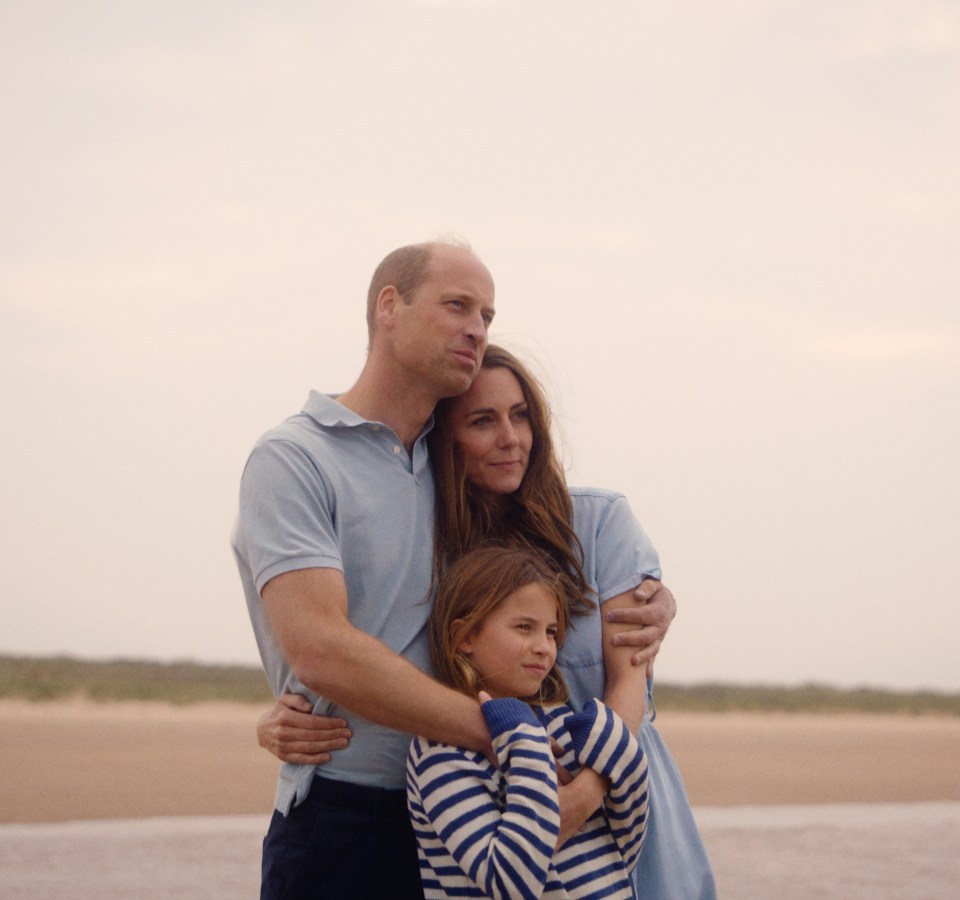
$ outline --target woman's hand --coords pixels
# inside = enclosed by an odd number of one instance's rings
[[[346,747],[352,735],[344,719],[312,715],[312,703],[304,697],[296,694],[285,694],[266,712],[260,717],[257,727],[257,734],[259,745],[285,762],[318,765],[330,761],[331,752]]]
[[[620,605],[605,611],[605,622],[621,626],[612,637],[613,646],[636,648],[631,660],[634,666],[645,666],[648,674],[652,674],[653,662],[677,610],[676,602],[670,590],[657,580],[649,579],[641,583],[633,593],[635,603],[631,605]]]

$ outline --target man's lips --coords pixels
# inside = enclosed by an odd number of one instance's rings
[[[462,350],[454,350],[454,355],[472,368],[475,368],[477,364],[477,355],[475,351],[460,349]]]

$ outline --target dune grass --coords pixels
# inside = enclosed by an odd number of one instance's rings
[[[204,665],[188,662],[163,663],[137,660],[85,661],[67,657],[40,658],[0,656],[0,698],[17,698],[35,701],[49,700],[80,696],[99,701],[139,700],[168,702],[178,704],[207,701],[270,703],[273,697],[262,671],[256,667]]]
[[[36,702],[80,696],[97,701],[141,700],[180,704],[211,701],[269,704],[273,698],[259,667],[206,665],[189,662],[164,663],[138,660],[87,661],[66,657],[35,658],[0,655],[0,699],[18,698]],[[718,684],[679,685],[658,682],[656,689],[656,705],[660,714],[671,710],[705,712],[846,712],[960,716],[960,694],[928,691],[900,692],[867,688],[843,689],[824,685],[780,686]]]

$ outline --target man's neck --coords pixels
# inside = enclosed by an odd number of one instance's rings
[[[380,378],[365,369],[351,388],[337,398],[337,402],[368,420],[381,422],[394,430],[409,453],[433,411],[438,398],[419,390],[401,380]]]

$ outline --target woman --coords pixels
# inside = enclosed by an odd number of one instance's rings
[[[457,556],[492,540],[535,547],[570,574],[578,590],[570,599],[571,623],[558,663],[569,686],[572,704],[579,709],[592,698],[605,697],[612,636],[606,614],[613,608],[632,603],[632,590],[646,578],[660,578],[658,557],[622,495],[598,489],[567,488],[551,439],[549,409],[543,391],[528,370],[509,352],[491,344],[484,355],[482,369],[466,393],[438,404],[429,443],[437,491],[436,542],[435,560],[438,574]],[[716,896],[712,873],[675,764],[653,723],[652,676],[647,683],[649,711],[638,733],[648,760],[650,804],[646,841],[633,875],[640,894],[662,898],[710,898]],[[320,763],[349,738],[345,722],[309,716],[310,703],[287,695],[262,719],[257,729],[261,744],[286,761]]]

